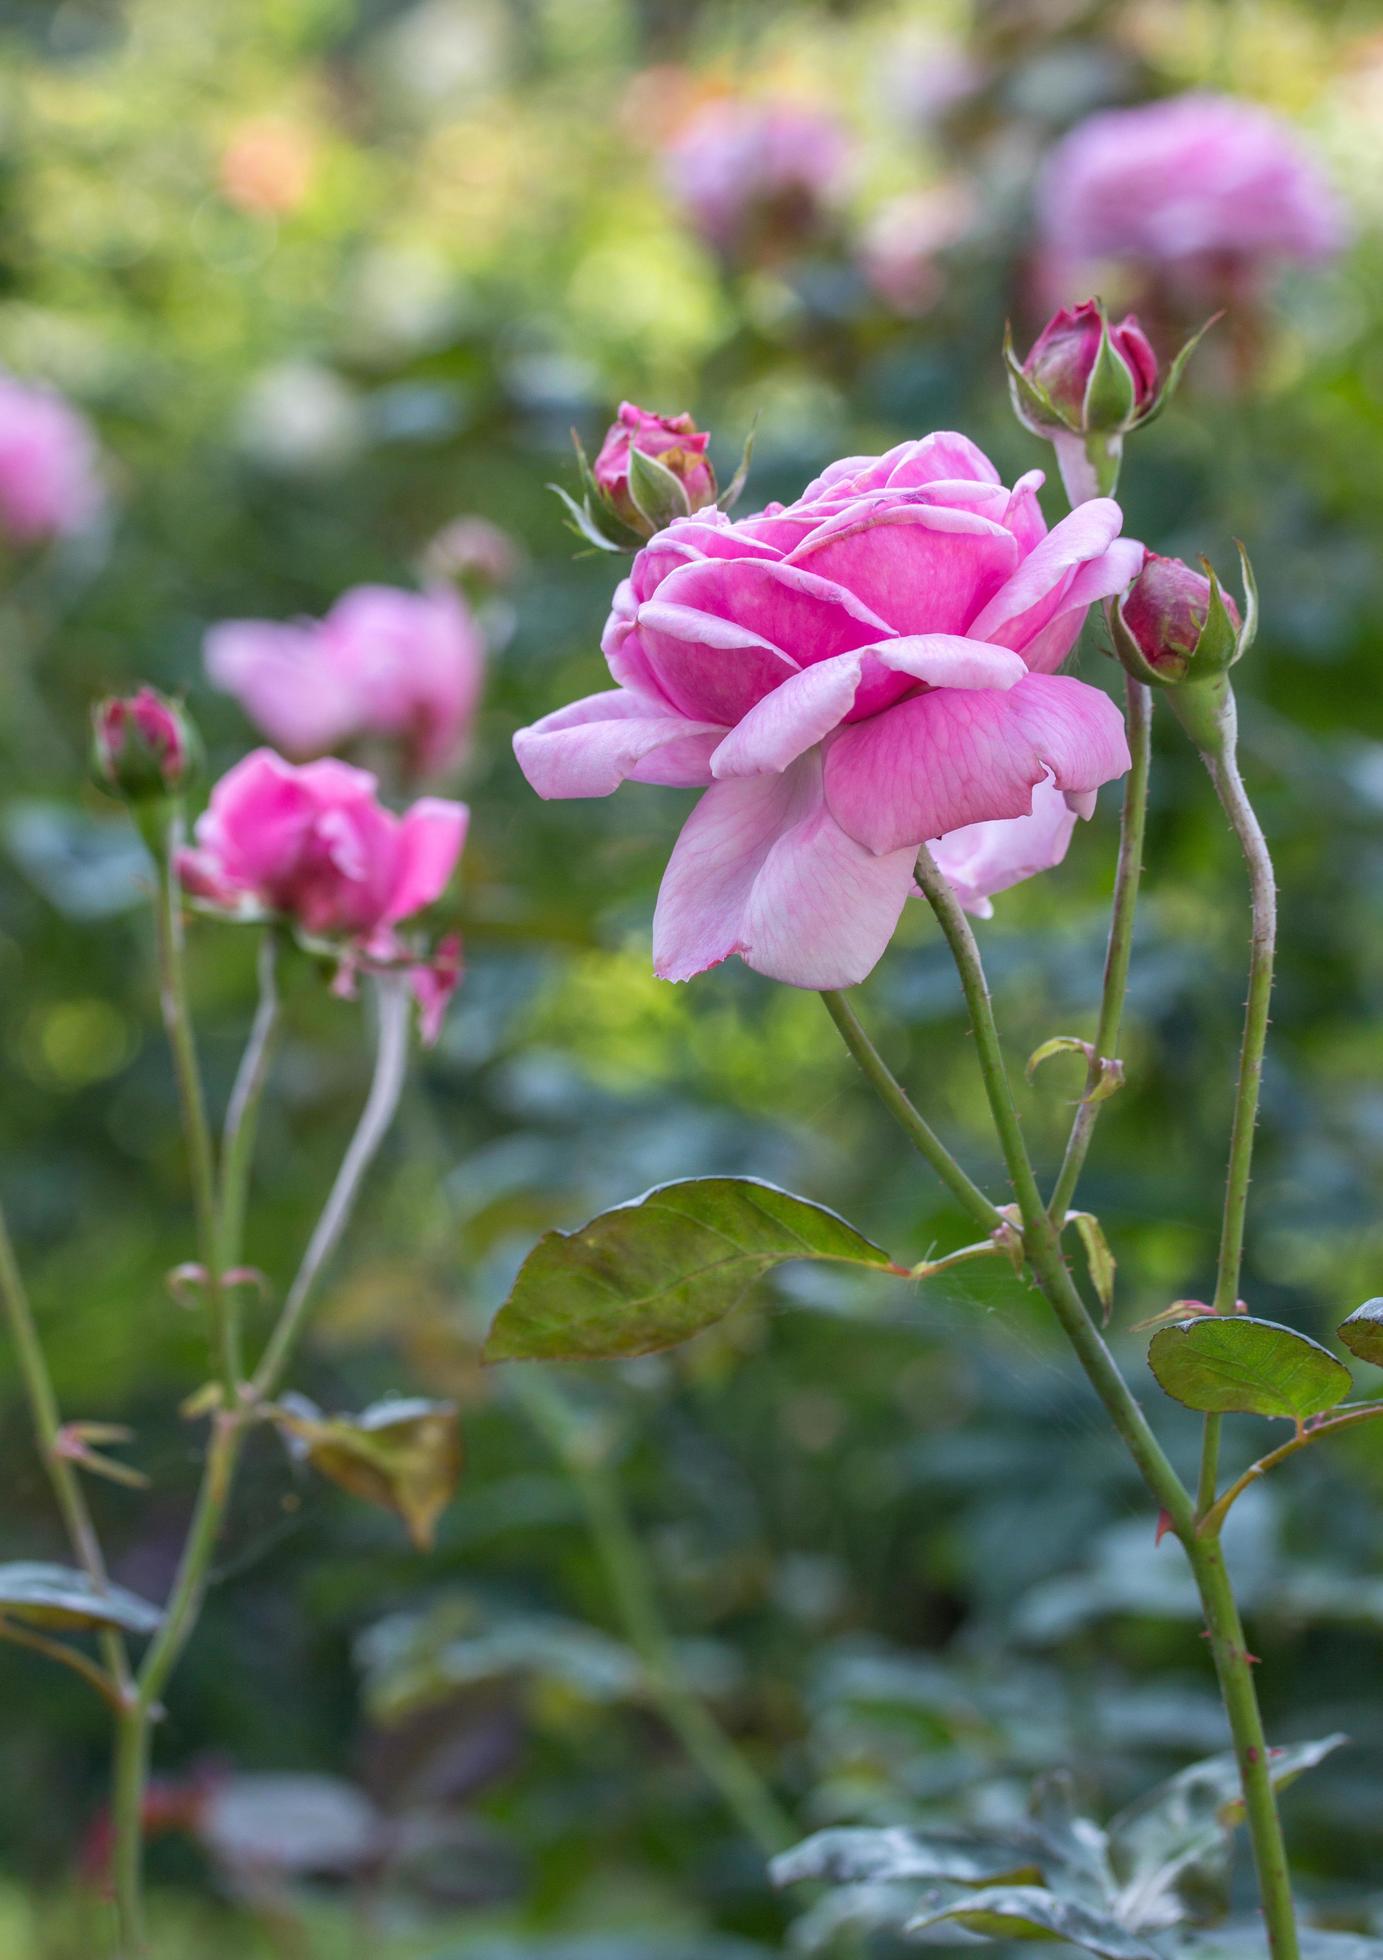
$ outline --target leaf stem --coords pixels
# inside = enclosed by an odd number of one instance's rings
[[[626,1634],[642,1664],[647,1687],[670,1728],[749,1837],[770,1857],[786,1849],[799,1835],[785,1811],[689,1683],[661,1611],[645,1553],[622,1502],[619,1486],[601,1451],[591,1446],[558,1392],[546,1379],[519,1370],[509,1383],[574,1482]]]
[[[258,954],[259,1001],[228,1104],[222,1138],[218,1215],[219,1268],[223,1274],[240,1263],[243,1248],[244,1222],[260,1107],[268,1076],[279,1023],[280,1006],[277,985],[278,936],[273,925],[264,930]]]
[[[1074,1118],[1064,1157],[1048,1208],[1052,1218],[1059,1226],[1071,1206],[1102,1106],[1093,1096],[1102,1081],[1102,1063],[1116,1059],[1128,980],[1145,837],[1150,765],[1152,705],[1149,687],[1127,675],[1126,725],[1131,764],[1125,783],[1118,856],[1099,1017],[1083,1095]]]
[[[1004,1224],[1002,1216],[960,1165],[913,1104],[884,1061],[841,991],[822,989],[821,997],[847,1048],[883,1104],[964,1210],[988,1232]]]
[[[1198,1519],[1197,1534],[1207,1538],[1218,1534],[1231,1507],[1250,1486],[1292,1455],[1338,1432],[1383,1416],[1383,1402],[1345,1408],[1326,1419],[1304,1427],[1286,1442],[1252,1463]]]

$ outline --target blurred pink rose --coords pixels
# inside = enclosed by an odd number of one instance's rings
[[[429,579],[452,578],[484,588],[504,587],[516,577],[524,560],[520,546],[509,533],[486,518],[472,515],[455,518],[432,538],[422,552],[421,567]]]
[[[1029,815],[1040,783],[1081,799],[1129,766],[1121,716],[1107,695],[1055,671],[1073,647],[1090,603],[1121,591],[1142,562],[1142,547],[1120,538],[1121,512],[1108,498],[1085,503],[1048,534],[1036,497],[1040,471],[1005,489],[988,459],[962,435],[941,434],[833,465],[795,501],[734,523],[717,511],[677,521],[651,540],[618,590],[602,645],[617,688],[565,707],[515,736],[516,757],[543,797],[604,796],[626,780],[707,790],[684,827],[665,873],[654,922],[654,967],[663,978],[686,979],[736,953],[764,974],[804,987],[839,987],[862,981],[886,948],[911,887],[918,845],[971,824]]]
[[[13,543],[30,544],[79,532],[95,518],[103,502],[96,445],[87,421],[55,391],[0,374],[0,529]]]
[[[669,191],[707,243],[729,256],[796,243],[812,234],[838,199],[848,159],[848,144],[841,126],[825,111],[792,101],[721,98],[710,101],[694,112],[664,150],[664,177]]]
[[[463,753],[482,687],[484,656],[482,636],[460,594],[440,584],[420,594],[386,586],[361,586],[344,593],[323,619],[281,623],[255,620],[223,621],[208,632],[203,653],[211,682],[233,696],[269,738],[293,757],[308,757],[366,736],[386,736],[402,741],[410,767],[417,774],[440,772],[453,765]]]
[[[963,238],[973,219],[972,199],[958,186],[944,185],[901,194],[877,209],[863,226],[858,249],[859,267],[868,284],[888,306],[901,315],[915,317],[927,311],[939,299],[946,280],[938,256]]]
[[[1251,270],[1276,261],[1320,259],[1339,248],[1345,231],[1341,209],[1322,172],[1287,125],[1261,106],[1232,98],[1198,93],[1093,115],[1062,140],[1048,156],[1038,190],[1039,225],[1047,252],[1065,266],[1102,260],[1131,260],[1192,274],[1213,268]]]
[[[706,454],[710,434],[697,431],[690,412],[664,417],[625,400],[605,435],[591,472],[603,497],[627,525],[647,533],[649,526],[630,493],[630,449],[634,449],[661,462],[680,481],[692,513],[714,502],[717,492],[716,477]]]
[[[1031,813],[1021,816],[977,823],[952,831],[932,844],[933,857],[967,911],[985,919],[993,915],[992,897],[1042,871],[1053,868],[1064,859],[1074,829],[1080,798],[1064,796],[1049,778],[1034,787]]]

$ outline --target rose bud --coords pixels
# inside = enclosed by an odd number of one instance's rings
[[[664,418],[625,401],[605,437],[592,469],[595,490],[606,507],[631,528],[646,538],[680,516],[686,516],[714,502],[718,491],[714,471],[706,454],[710,435],[696,430],[690,413]]]
[[[1221,586],[1207,560],[1203,574],[1177,559],[1146,552],[1142,568],[1110,615],[1116,652],[1131,676],[1168,689],[1171,704],[1199,747],[1211,753],[1233,733],[1233,704],[1227,676],[1229,668],[1249,649],[1257,628],[1257,595],[1251,565],[1239,546],[1247,602],[1243,613]]]
[[[182,792],[200,762],[200,742],[193,724],[181,707],[147,685],[131,696],[108,698],[97,705],[93,715],[92,768],[99,787],[131,803],[170,798]]]

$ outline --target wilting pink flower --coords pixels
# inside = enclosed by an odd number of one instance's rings
[[[681,520],[654,536],[617,592],[602,644],[617,688],[574,703],[517,734],[515,752],[528,779],[543,797],[606,796],[623,780],[707,789],[682,831],[665,874],[654,921],[654,967],[663,978],[685,979],[736,953],[761,972],[803,987],[838,987],[863,980],[885,950],[912,885],[918,845],[969,825],[1030,814],[1039,783],[1081,799],[1129,765],[1121,715],[1104,693],[1055,672],[1072,648],[1091,602],[1121,591],[1142,561],[1142,547],[1118,537],[1122,514],[1108,498],[1085,503],[1048,534],[1036,499],[1040,471],[1005,489],[988,459],[963,435],[941,434],[833,465],[795,501],[734,523],[719,512]]]
[[[728,255],[798,243],[815,231],[839,195],[849,150],[840,124],[823,111],[793,101],[723,98],[709,101],[692,115],[664,151],[664,175],[669,191],[710,246]]]
[[[895,311],[906,316],[919,316],[938,300],[946,282],[938,256],[962,238],[973,217],[972,202],[963,189],[952,184],[900,194],[874,212],[862,231],[858,250],[859,266],[870,287]]]
[[[1211,599],[1210,579],[1181,560],[1146,551],[1143,564],[1120,605],[1119,616],[1143,658],[1156,673],[1169,680],[1180,680],[1189,670],[1209,614]],[[1221,600],[1236,631],[1242,624],[1239,609],[1231,595],[1221,590]]]
[[[261,748],[240,761],[213,788],[207,810],[196,824],[196,847],[183,852],[178,865],[182,883],[190,893],[228,911],[265,911],[284,916],[312,936],[347,941],[375,958],[390,958],[394,950],[393,927],[436,900],[448,884],[464,844],[469,814],[465,804],[434,798],[420,799],[400,818],[378,803],[375,776],[332,758],[296,766]]]
[[[79,532],[93,520],[103,503],[96,446],[87,421],[55,391],[0,374],[0,529],[13,543],[30,544]]]
[[[93,715],[93,763],[99,783],[124,797],[169,796],[182,789],[201,748],[183,709],[147,685],[129,697],[109,697],[98,704]]]
[[[626,401],[621,404],[616,419],[607,431],[591,472],[604,499],[626,524],[646,533],[649,528],[630,491],[630,449],[657,459],[681,484],[692,513],[714,502],[717,492],[715,475],[706,453],[710,434],[697,431],[690,412],[664,417]]]
[[[1252,269],[1269,262],[1320,258],[1339,248],[1344,232],[1340,207],[1324,177],[1289,127],[1260,105],[1216,95],[1197,93],[1091,116],[1054,148],[1043,171],[1038,198],[1040,227],[1048,250],[1067,262],[1130,260],[1194,273],[1197,268]]]
[[[357,586],[343,595],[323,619],[286,622],[243,620],[222,622],[208,633],[203,654],[212,683],[232,694],[268,737],[293,757],[308,757],[370,735],[400,739],[415,773],[439,772],[455,763],[464,750],[481,689],[484,657],[481,634],[459,593],[438,584],[422,594],[384,586]]]
[[[962,827],[938,839],[932,846],[933,857],[965,908],[983,919],[993,915],[992,897],[1031,877],[1062,862],[1070,843],[1081,798],[1062,794],[1049,779],[1034,786],[1031,813],[1017,817],[986,821]]]

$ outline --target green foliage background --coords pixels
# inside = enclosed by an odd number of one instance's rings
[[[964,427],[1011,476],[1046,460],[1008,415],[997,354],[1005,314],[1033,325],[1024,271],[1032,163],[1056,131],[1097,102],[1227,81],[1302,119],[1355,199],[1357,238],[1341,263],[1274,288],[1246,370],[1212,342],[1178,408],[1132,447],[1123,496],[1134,535],[1227,565],[1240,535],[1259,568],[1266,623],[1243,683],[1244,761],[1282,872],[1284,941],[1244,1288],[1254,1311],[1322,1337],[1380,1282],[1383,719],[1383,376],[1379,16],[1365,5],[945,6],[662,4],[657,0],[10,1],[0,16],[0,362],[62,385],[96,420],[115,481],[109,538],[13,573],[0,622],[0,1171],[68,1412],[133,1423],[151,1494],[95,1489],[120,1578],[160,1597],[195,1475],[192,1433],[170,1411],[202,1378],[200,1326],[168,1300],[162,1274],[191,1253],[172,1089],[153,1013],[149,933],[121,820],[81,785],[88,700],[141,677],[188,693],[219,769],[251,739],[237,711],[201,681],[200,636],[217,617],[319,612],[350,582],[408,580],[422,542],[459,511],[502,523],[527,552],[463,790],[475,812],[462,897],[470,970],[440,1050],[424,1059],[299,1377],[320,1403],[350,1409],[393,1387],[462,1400],[469,1469],[432,1558],[412,1554],[389,1519],[297,1476],[268,1442],[254,1452],[207,1614],[158,1741],[162,1767],[325,1772],[362,1786],[392,1816],[445,1815],[447,1847],[337,1896],[242,1913],[180,1837],[154,1848],[165,1952],[430,1955],[430,1960],[741,1960],[780,1949],[790,1913],[765,1890],[760,1861],[646,1704],[578,1496],[508,1380],[477,1365],[482,1333],[532,1238],[674,1174],[751,1171],[833,1204],[904,1261],[970,1235],[866,1099],[817,1001],[726,968],[677,990],[650,977],[647,922],[686,797],[634,787],[607,804],[540,805],[508,755],[515,726],[597,685],[611,563],[575,558],[544,481],[569,471],[568,425],[594,440],[620,396],[697,413],[728,476],[748,421],[761,417],[750,501],[791,494],[826,460],[943,426]],[[1064,1764],[1103,1810],[1223,1740],[1195,1610],[1141,1492],[1036,1303],[996,1264],[913,1291],[796,1272],[686,1352],[561,1378],[608,1458],[696,1677],[798,1823],[1010,1815],[1036,1771]],[[1108,1109],[1084,1190],[1119,1255],[1118,1341],[1161,1430],[1189,1464],[1194,1428],[1146,1376],[1131,1322],[1209,1286],[1247,932],[1240,864],[1193,759],[1161,724],[1126,1057],[1130,1086]],[[1345,1727],[1356,1741],[1287,1799],[1304,1887],[1383,1931],[1376,1790],[1383,1763],[1379,1448],[1369,1431],[1304,1459],[1243,1507],[1233,1540],[1272,1734],[1285,1742]],[[973,178],[976,216],[923,318],[888,317],[832,239],[795,264],[723,275],[658,189],[659,76],[669,69],[837,105],[859,147],[851,216],[914,184]],[[1,1649],[5,1952],[89,1955],[103,1911],[73,1879],[75,1846],[102,1803],[101,1711],[30,1657]],[[290,1031],[265,1128],[249,1255],[282,1285],[364,1086],[360,1020],[304,962],[289,975]],[[1116,822],[1110,795],[1060,871],[1004,898],[982,937],[1012,1057],[1093,1023]],[[1001,1189],[948,963],[919,907],[858,1003],[876,1037],[976,1173]],[[193,976],[213,1100],[224,1099],[254,998],[250,935],[198,923]],[[930,131],[910,126],[886,83],[916,30],[968,39],[988,78],[975,101]],[[290,125],[309,162],[305,197],[278,217],[236,208],[218,177],[225,145],[260,117]],[[7,1556],[58,1549],[8,1357],[0,1355]],[[1054,1164],[1075,1088],[1052,1063],[1022,1102],[1033,1149]],[[1112,686],[1092,630],[1082,672]],[[1247,1462],[1260,1425],[1228,1443]]]

